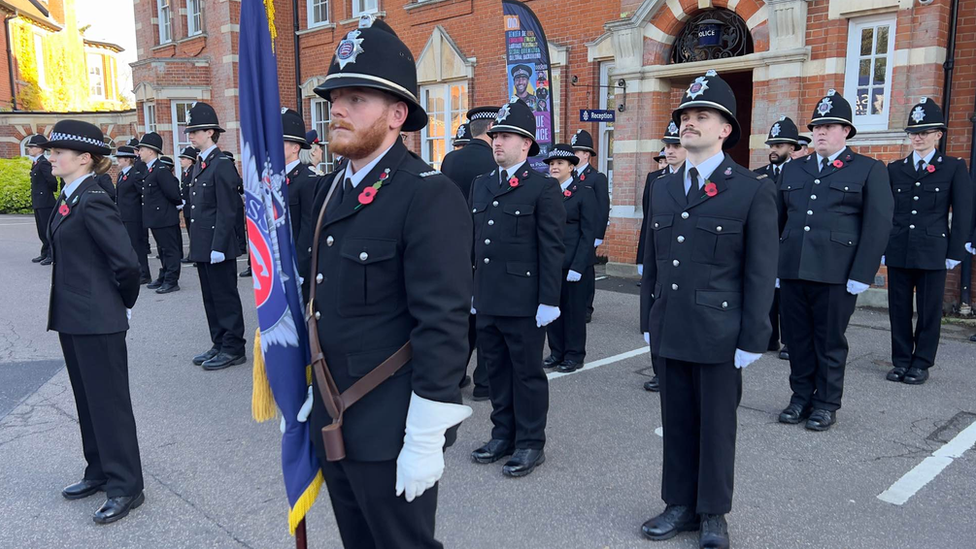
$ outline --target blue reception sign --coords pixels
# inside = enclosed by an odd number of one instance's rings
[[[611,110],[587,109],[580,109],[580,122],[591,122],[606,123],[615,122],[615,111]]]

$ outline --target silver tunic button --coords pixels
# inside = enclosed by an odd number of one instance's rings
[[[913,199],[913,200],[918,201],[919,199],[919,197],[918,196],[914,196]]]
[[[477,208],[473,208],[472,211],[472,213],[476,213],[477,212]]]
[[[314,317],[315,315],[316,320],[319,320],[321,316],[320,312],[316,311]]]
[[[515,213],[515,215],[520,215],[520,211],[518,210],[516,210]]]
[[[191,209],[195,209],[195,205],[191,205]]]
[[[499,203],[498,201],[493,201],[492,206],[496,207],[500,204]]]
[[[672,290],[678,290],[678,285],[676,284],[672,284],[671,286]]]
[[[811,195],[811,200],[815,200],[817,199],[817,195]]]
[[[850,190],[849,189],[849,187],[845,186],[844,189],[846,191]]]
[[[807,213],[808,216],[812,216],[813,215],[813,211],[812,210],[808,210]]]
[[[318,283],[322,283],[324,279],[323,275],[320,273],[316,275],[316,282]]]
[[[530,271],[526,271],[526,276],[531,276],[531,272]]]
[[[727,309],[728,307],[728,302],[724,301],[723,301],[721,305],[721,306],[723,309]]]
[[[917,187],[920,186],[920,182],[916,182],[915,184]]]
[[[812,229],[808,226],[804,226],[803,230],[806,232],[808,232]]]
[[[677,237],[677,241],[678,243],[682,243],[685,241],[685,237],[684,237],[680,235]]]
[[[362,252],[359,256],[359,257],[361,261],[365,261],[367,260],[369,256],[367,252]]]
[[[485,264],[489,264],[490,263],[490,259],[488,258],[484,258],[484,262]]]
[[[673,260],[673,264],[676,268],[677,267],[680,265],[680,261],[676,259],[677,260]]]
[[[655,228],[658,228],[659,227],[659,223],[655,222],[654,225]]]
[[[723,227],[721,226],[717,226],[716,229],[717,232],[721,232],[723,229]]]
[[[912,223],[909,227],[910,229],[914,229],[915,227],[914,223],[913,225]]]
[[[935,192],[939,192],[940,189],[937,187],[933,190],[935,190]]]
[[[330,236],[327,237],[326,242],[327,246],[331,246],[330,247],[334,244],[334,237],[330,235]]]
[[[912,215],[916,215],[917,214],[917,210],[912,210],[911,213]]]
[[[484,243],[486,244],[484,245],[490,245],[491,241],[490,239],[485,239]]]
[[[822,182],[818,179],[815,179],[814,182],[815,184],[819,184]]]
[[[682,219],[688,219],[689,217],[689,216],[688,212],[683,212],[681,215]]]
[[[488,223],[489,227],[490,226],[494,225],[494,221],[493,220],[489,220]]]

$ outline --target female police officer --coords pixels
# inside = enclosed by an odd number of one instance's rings
[[[120,519],[144,502],[142,472],[129,391],[125,337],[128,329],[128,317],[139,293],[139,263],[116,206],[95,179],[111,166],[101,130],[92,124],[73,120],[63,120],[54,126],[50,140],[42,146],[51,151],[52,172],[66,182],[48,227],[54,263],[49,309],[48,329],[58,332],[77,407],[84,454],[88,465],[81,481],[65,488],[61,494],[68,499],[81,499],[104,489],[108,499],[93,515],[95,523],[106,524]]]

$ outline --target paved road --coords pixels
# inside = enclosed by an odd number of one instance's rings
[[[54,547],[293,548],[287,529],[276,421],[257,425],[249,418],[251,370],[242,366],[211,374],[191,365],[190,357],[210,346],[195,269],[184,269],[180,292],[163,296],[144,292],[135,308],[128,340],[131,382],[147,486],[147,504],[120,523],[100,528],[89,517],[102,500],[65,501],[58,490],[79,478],[84,467],[74,405],[55,334],[44,331],[50,271],[28,261],[38,252],[32,218],[0,216],[0,417],[0,484],[3,488],[0,548]],[[890,343],[885,313],[859,309],[848,334],[852,344],[844,403],[837,426],[825,434],[776,423],[776,415],[789,399],[788,364],[769,354],[746,370],[739,424],[735,502],[729,521],[735,548],[918,548],[971,547],[976,530],[976,448],[965,452],[902,506],[885,503],[876,497],[976,420],[974,347],[963,328],[947,326],[932,379],[921,388],[885,382]],[[661,424],[658,397],[640,389],[650,372],[646,353],[619,356],[644,347],[636,326],[638,304],[633,281],[612,279],[598,283],[594,321],[589,327],[588,363],[597,367],[552,380],[546,464],[526,479],[512,480],[500,474],[501,463],[485,466],[472,463],[467,454],[489,436],[489,403],[470,403],[476,412],[460,429],[458,444],[447,452],[437,535],[450,548],[695,548],[697,539],[691,533],[660,544],[641,539],[639,524],[660,510],[661,438],[653,433]],[[308,518],[311,548],[341,547],[324,492]],[[256,325],[248,281],[241,281],[249,331]]]

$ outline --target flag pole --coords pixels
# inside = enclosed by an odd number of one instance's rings
[[[307,544],[306,527],[305,518],[303,518],[298,524],[296,528],[295,538],[296,540],[296,549],[307,549]]]

